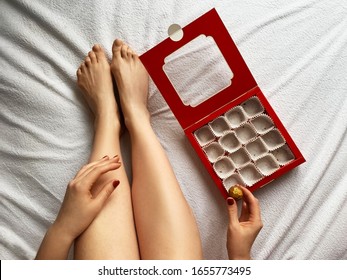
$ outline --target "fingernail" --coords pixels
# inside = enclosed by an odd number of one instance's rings
[[[120,181],[118,180],[114,181],[113,182],[113,187],[116,188],[120,183]]]
[[[228,205],[233,205],[235,201],[234,200],[233,198],[229,197],[227,200]]]

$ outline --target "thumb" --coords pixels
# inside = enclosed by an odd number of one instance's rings
[[[237,205],[235,201],[232,197],[228,197],[227,200],[229,220],[230,225],[231,224],[235,224],[239,223],[238,214],[238,210]]]
[[[119,184],[121,182],[118,180],[114,180],[116,181],[112,181],[106,184],[103,188],[99,193],[95,199],[98,205],[103,206],[107,200]]]

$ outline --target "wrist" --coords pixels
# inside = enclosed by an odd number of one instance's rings
[[[55,240],[62,245],[65,245],[70,247],[74,241],[75,237],[67,232],[63,227],[58,224],[59,223],[54,222],[47,232],[47,235],[54,237]]]
[[[38,251],[35,259],[40,260],[62,260],[67,258],[69,250],[74,240],[72,237],[64,233],[63,229],[55,224],[53,224],[48,230],[42,242]]]

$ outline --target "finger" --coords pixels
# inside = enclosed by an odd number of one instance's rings
[[[104,157],[100,159],[89,163],[83,166],[77,174],[76,173],[75,179],[79,179],[77,178],[79,177],[83,174],[89,169],[99,163],[103,161],[105,161],[110,158],[108,156],[104,156]]]
[[[90,190],[98,179],[102,175],[110,171],[118,169],[121,165],[121,164],[122,163],[110,160],[104,164],[100,164],[93,167],[91,169],[81,180],[81,185],[82,185]]]
[[[120,159],[118,155],[117,155],[110,159],[109,156],[105,156],[101,159],[90,163],[85,166],[79,173],[79,177],[83,177],[87,174],[96,166],[100,164],[103,164],[109,160],[117,162],[119,162],[119,158]]]
[[[99,193],[94,199],[95,202],[97,206],[101,209],[104,204],[105,204],[107,200],[119,184],[121,182],[118,180],[112,180],[107,183],[106,183],[102,189]]]
[[[238,216],[238,212],[237,205],[235,201],[232,197],[228,197],[227,200],[229,220],[229,224],[231,225],[235,225],[239,223]]]
[[[241,222],[245,222],[249,220],[249,211],[247,203],[244,201],[242,201],[242,207],[241,214],[239,220]]]
[[[247,208],[249,213],[248,216],[249,216],[248,219],[261,220],[260,209],[258,201],[254,196],[247,188],[243,187],[242,186],[243,195],[243,199],[246,204],[247,204]]]

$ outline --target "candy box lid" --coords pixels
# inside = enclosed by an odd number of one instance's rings
[[[228,32],[214,8],[194,21],[182,28],[183,34],[182,40],[174,41],[169,37],[140,56],[140,58],[152,79],[158,88],[182,127],[184,129],[195,123],[218,109],[227,103],[237,98],[258,85],[257,84]],[[173,53],[201,35],[205,35],[207,39],[212,37],[232,72],[230,85],[211,97],[197,105],[185,104],[176,90],[174,86],[165,72],[165,59]]]

